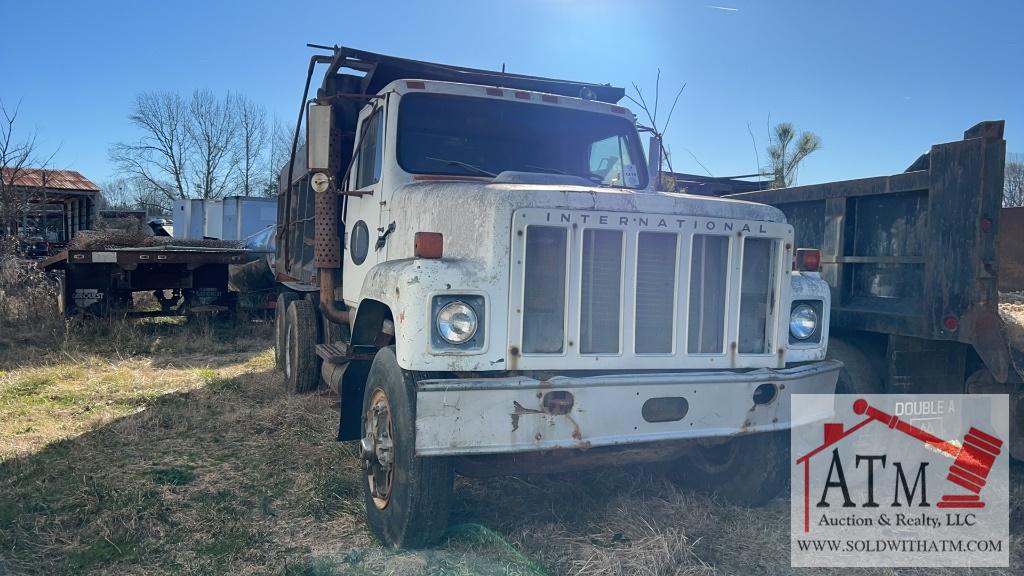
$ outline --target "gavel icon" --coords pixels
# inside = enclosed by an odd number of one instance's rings
[[[935,436],[896,417],[869,405],[865,399],[857,399],[852,406],[856,414],[865,415],[889,427],[911,436],[955,458],[947,475],[948,480],[970,491],[972,495],[945,495],[936,505],[941,508],[981,508],[985,506],[978,495],[986,484],[986,480],[996,459],[1001,452],[1002,441],[972,426],[965,436],[961,446]]]

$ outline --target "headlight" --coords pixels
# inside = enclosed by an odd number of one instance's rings
[[[477,315],[473,308],[464,302],[456,300],[445,305],[437,313],[436,322],[438,333],[447,342],[453,344],[461,344],[470,340],[476,333],[478,326],[478,320]]]
[[[790,324],[790,332],[793,337],[799,340],[806,340],[815,333],[819,319],[818,315],[812,307],[805,304],[801,304],[793,309],[791,313]]]

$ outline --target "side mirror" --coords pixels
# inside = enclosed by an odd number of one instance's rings
[[[332,113],[332,106],[312,103],[308,105],[307,116],[307,167],[310,172],[326,171],[330,168],[329,164],[330,152],[330,140]]]

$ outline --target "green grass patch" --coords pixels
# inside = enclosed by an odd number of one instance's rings
[[[286,563],[283,572],[283,576],[340,576],[342,573],[336,563],[320,558],[312,558],[294,563]],[[369,570],[357,572],[347,571],[345,573],[350,575],[363,574],[370,574]]]
[[[37,394],[53,385],[54,381],[49,377],[37,375],[30,375],[15,380],[5,391],[4,395],[10,398],[20,398],[32,396]]]
[[[195,375],[203,384],[208,389],[215,392],[226,391],[237,391],[241,389],[242,383],[239,378],[225,377],[220,374],[217,370],[209,368],[202,368],[195,370]]]
[[[238,553],[258,544],[260,539],[257,534],[248,530],[243,525],[235,524],[218,529],[213,535],[213,538],[199,546],[197,551],[204,556],[221,557]]]
[[[123,538],[110,539],[104,538],[92,543],[84,549],[70,553],[68,559],[68,566],[73,573],[85,571],[95,567],[117,561],[129,559],[135,555],[135,543]]]
[[[151,471],[150,475],[154,482],[161,485],[178,486],[188,485],[196,479],[196,474],[193,467],[189,466],[171,467],[158,468]]]

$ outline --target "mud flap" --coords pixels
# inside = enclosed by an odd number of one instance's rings
[[[363,436],[361,418],[363,394],[371,363],[366,361],[351,361],[345,368],[338,391],[340,403],[338,441],[358,440]]]

